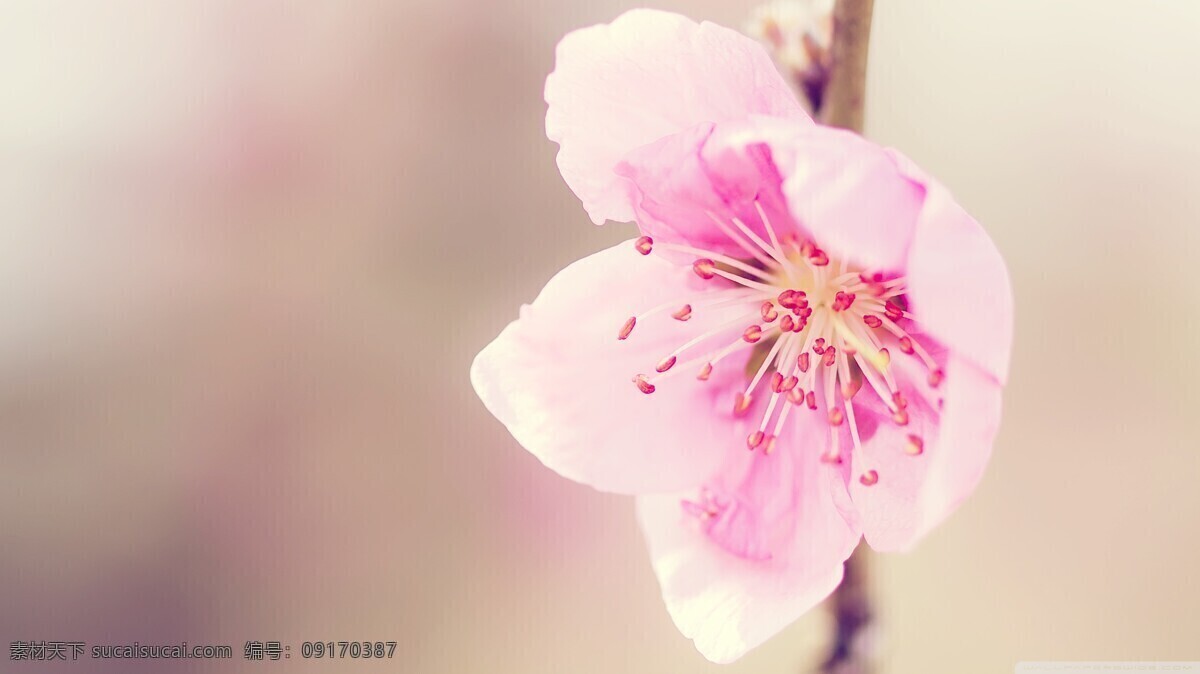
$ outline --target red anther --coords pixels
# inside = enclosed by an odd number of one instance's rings
[[[773,303],[769,301],[765,301],[761,307],[760,313],[762,318],[765,323],[772,323],[778,316],[778,312]]]
[[[881,361],[881,367],[885,367],[889,365],[891,360],[889,351],[886,347],[880,349],[879,354]]]
[[[859,479],[860,483],[865,486],[872,486],[878,483],[879,478],[878,471],[871,469],[862,474]]]
[[[752,396],[741,392],[739,392],[735,397],[733,412],[735,416],[740,416],[744,414],[750,406],[752,401]]]
[[[636,325],[636,317],[630,317],[624,324],[619,332],[618,339],[623,341],[627,339]]]
[[[686,304],[671,315],[673,318],[680,321],[685,321],[689,320],[692,314],[692,308],[690,304]]]
[[[882,283],[883,277],[883,273],[877,273],[872,276],[860,273],[859,279],[863,284],[867,286],[866,291],[870,294],[878,296],[886,290],[886,286]]]
[[[788,332],[794,329],[795,322],[791,314],[784,314],[780,320],[779,327],[782,332]]]
[[[930,387],[937,388],[944,379],[944,371],[939,368],[931,371],[928,377],[928,383]]]
[[[919,436],[914,434],[909,434],[907,437],[907,442],[905,447],[905,451],[908,455],[915,456],[921,455],[923,453],[924,449],[923,439]]]
[[[815,249],[809,258],[809,262],[814,266],[821,267],[829,264],[829,259],[827,255],[823,250]]]
[[[840,408],[833,408],[829,414],[829,423],[833,426],[840,426],[844,420],[844,414]]]
[[[813,243],[809,241],[806,241],[801,244],[800,251],[801,255],[806,258],[810,258],[814,253],[816,249]]]
[[[836,347],[830,346],[825,351],[823,357],[823,365],[830,367],[834,365],[836,358],[836,353],[837,351]]]
[[[833,311],[838,312],[848,310],[853,304],[856,298],[855,293],[847,293],[843,291],[838,291],[835,296],[835,300],[832,304]]]
[[[802,332],[807,325],[808,319],[803,317],[795,320],[795,326],[792,331],[797,333]]]
[[[763,447],[763,453],[768,455],[772,453],[774,450],[776,442],[776,436],[769,434],[765,436],[762,447]]]
[[[772,374],[771,383],[771,388],[773,392],[778,393],[782,392],[782,385],[785,379],[784,375],[777,371]]]
[[[756,343],[761,339],[762,333],[762,328],[758,325],[751,325],[744,330],[742,338],[746,343]]]
[[[807,351],[799,355],[797,361],[797,365],[801,372],[805,373],[808,371],[810,363],[810,355]]]
[[[794,376],[789,376],[785,378],[780,387],[781,392],[790,392],[797,386],[798,382],[798,378]]]
[[[873,328],[878,328],[882,326],[882,321],[879,317],[872,315],[865,315],[863,318],[864,322],[868,327]]]
[[[815,394],[813,391],[809,391],[806,395],[806,401],[807,407],[811,410],[816,410],[817,406]]]
[[[787,398],[789,402],[795,405],[800,405],[804,404],[805,396],[803,389],[797,386],[789,391]]]
[[[893,402],[898,409],[903,409],[907,407],[908,403],[906,399],[900,391],[896,391],[892,397]]]
[[[908,424],[909,420],[909,414],[905,408],[899,408],[893,413],[892,418],[897,425],[903,426]]]
[[[823,354],[825,350],[825,342],[824,338],[818,338],[813,342],[812,351],[819,355]]]
[[[895,321],[900,319],[903,314],[903,309],[892,300],[887,300],[885,308],[885,313],[889,319]]]
[[[777,298],[778,303],[783,307],[794,311],[807,306],[807,301],[805,292],[792,289],[788,289],[781,292]]]
[[[749,435],[747,439],[747,443],[748,449],[753,450],[759,446],[763,442],[765,435],[763,431],[755,431]]]
[[[653,245],[653,238],[648,236],[642,236],[636,240],[635,245],[636,250],[643,255],[647,255],[652,251]]]
[[[848,400],[853,398],[862,387],[862,380],[852,378],[842,383],[841,390],[843,398]]]
[[[644,374],[638,374],[632,380],[641,392],[645,394],[650,394],[657,390],[655,386],[649,382]]]
[[[697,259],[693,264],[693,270],[697,275],[706,280],[714,277],[715,262],[711,259],[703,258],[701,259]]]
[[[902,352],[908,355],[914,354],[914,349],[911,338],[907,337],[902,337],[899,341],[899,346]]]
[[[812,308],[807,306],[807,303],[804,308],[800,311],[798,315],[802,318],[810,318],[813,312]]]
[[[697,376],[697,379],[701,381],[707,381],[711,375],[713,370],[713,366],[711,362],[704,364],[701,370]]]
[[[670,356],[660,361],[656,367],[656,371],[660,373],[666,372],[673,367],[677,360],[676,356]]]

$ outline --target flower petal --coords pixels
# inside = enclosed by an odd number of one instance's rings
[[[781,178],[772,160],[770,147],[756,139],[742,134],[745,124],[733,122],[721,125],[705,123],[633,150],[617,165],[616,173],[630,180],[638,226],[642,232],[664,242],[678,243],[742,258],[747,257],[747,251],[734,242],[730,233],[753,245],[733,222],[735,218],[765,243],[770,240],[759,213],[760,206],[778,235],[794,231],[780,190]]]
[[[996,380],[969,361],[950,354],[945,366],[946,378],[940,389],[929,389],[916,371],[895,373],[908,399],[909,423],[902,427],[892,424],[885,409],[868,395],[857,398],[855,404],[860,420],[860,432],[864,432],[863,451],[854,453],[850,494],[860,512],[866,541],[878,551],[904,551],[940,523],[977,487],[988,461],[1000,418],[1001,387]],[[856,477],[870,470],[876,471],[879,482],[867,487]],[[910,434],[918,438],[922,451],[918,456],[906,451]],[[945,401],[940,412],[936,409],[939,400]]]
[[[553,277],[534,302],[522,308],[521,315],[475,358],[471,373],[474,388],[487,407],[525,448],[558,473],[605,491],[636,493],[674,490],[696,486],[715,471],[729,448],[737,443],[732,424],[731,379],[742,377],[743,359],[730,358],[718,365],[707,382],[698,382],[693,371],[673,373],[650,395],[643,394],[630,380],[638,373],[654,374],[660,360],[692,338],[728,322],[746,309],[737,306],[708,310],[698,306],[686,323],[673,319],[667,310],[639,322],[627,340],[618,340],[618,333],[629,316],[696,292],[701,282],[688,267],[678,267],[656,255],[640,256],[631,240],[573,263]],[[732,343],[744,326],[730,324],[727,335],[712,338]],[[675,368],[687,368],[682,357]]]
[[[630,151],[617,166],[616,173],[629,179],[639,226],[649,235],[728,253],[739,252],[712,217],[728,223],[736,216],[764,241],[770,241],[756,208],[761,205],[777,235],[792,233],[811,239],[830,254],[872,270],[901,270],[907,260],[925,193],[924,186],[901,172],[889,151],[847,131],[758,115],[745,120],[700,125]]]
[[[548,104],[546,127],[548,137],[559,144],[558,164],[562,175],[597,225],[607,220],[628,221],[634,218],[626,181],[611,172],[623,156],[632,149],[704,122],[717,123],[759,113],[792,118],[794,124],[809,119],[759,43],[732,30],[706,22],[699,24],[681,15],[642,8],[624,13],[610,24],[601,24],[569,33],[557,46],[555,71],[547,78],[545,96]]]
[[[806,428],[790,434],[771,456],[740,449],[712,486],[723,508],[709,521],[695,517],[697,493],[645,496],[638,498],[639,517],[668,611],[679,629],[708,660],[729,663],[766,640],[826,598],[842,580],[843,564],[861,539],[840,470],[820,462],[818,448],[795,444],[813,424],[795,423]],[[742,480],[732,491],[720,492],[734,474]]]
[[[905,172],[926,183],[927,195],[919,219],[908,261],[909,297],[925,331],[933,335],[950,349],[976,363],[1002,384],[1006,382],[1010,363],[1013,329],[1013,301],[1010,281],[1004,261],[983,228],[958,205],[944,185],[922,174],[907,158],[894,154]]]
[[[776,163],[784,177],[783,190],[792,215],[800,225],[811,233],[818,245],[835,256],[871,270],[900,270],[905,262],[924,196],[923,187],[900,172],[885,149],[849,131],[816,125],[783,130],[773,120],[759,120],[760,133],[773,139],[771,144]]]

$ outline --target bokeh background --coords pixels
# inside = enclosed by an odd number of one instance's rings
[[[670,624],[627,500],[571,484],[540,466],[483,410],[467,380],[470,360],[564,264],[630,235],[631,226],[594,227],[557,174],[540,92],[559,36],[634,6],[622,0],[266,2],[4,0],[0,18],[0,640],[83,640],[92,643],[230,643],[238,657],[229,662],[5,663],[4,672],[385,671],[424,673],[802,672],[829,625],[818,611],[729,668],[707,664]],[[941,178],[989,230],[1010,264],[1018,304],[1014,367],[993,465],[977,494],[914,553],[874,560],[886,672],[1007,672],[1020,660],[1200,660],[1200,447],[1194,426],[1200,403],[1200,190],[1200,4],[1190,0],[971,0],[878,0],[871,50],[867,135],[901,149]],[[394,661],[243,663],[241,645],[258,640],[397,640]],[[754,0],[661,0],[656,6],[740,27]]]

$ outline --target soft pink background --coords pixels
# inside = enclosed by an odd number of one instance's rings
[[[0,485],[0,639],[232,643],[237,659],[223,663],[76,663],[60,671],[374,671],[523,673],[715,672],[674,629],[663,608],[627,501],[564,482],[520,449],[474,397],[466,375],[471,358],[563,264],[631,234],[630,226],[594,227],[558,176],[542,127],[541,89],[556,40],[571,28],[610,19],[631,4],[614,0],[385,3],[76,2],[17,0],[0,7]],[[869,84],[868,135],[898,147],[943,179],[991,232],[1010,265],[1017,298],[1017,339],[1006,417],[991,470],[975,498],[913,554],[876,560],[888,672],[1010,671],[1019,659],[1200,659],[1200,448],[1194,429],[1200,402],[1199,281],[1200,89],[1200,4],[1186,0],[1142,4],[1109,0],[878,0]],[[311,640],[398,640],[397,661],[243,663],[240,648],[247,639]],[[814,614],[723,672],[799,672],[823,637],[825,620]],[[657,6],[739,26],[752,1],[678,0]],[[44,663],[8,664],[5,671],[59,671]]]

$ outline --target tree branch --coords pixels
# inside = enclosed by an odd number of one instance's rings
[[[866,75],[872,14],[874,0],[837,0],[834,11],[829,78],[821,102],[820,121],[828,125],[844,128],[860,133],[863,129]]]
[[[821,100],[820,121],[828,125],[844,128],[859,133],[863,132],[866,77],[873,4],[874,0],[837,0],[834,12],[829,75]],[[869,633],[873,612],[870,596],[869,569],[869,550],[862,544],[846,562],[844,580],[828,601],[835,621],[835,632],[830,651],[820,671],[826,674],[867,674],[874,670]]]
[[[874,656],[869,631],[874,616],[870,596],[869,567],[869,550],[862,544],[845,563],[844,580],[827,602],[835,622],[833,640],[828,654],[820,670],[823,674],[867,674],[874,671]]]

